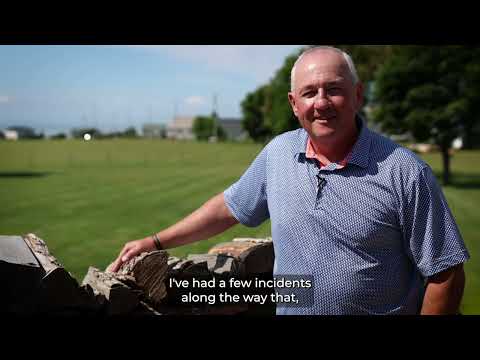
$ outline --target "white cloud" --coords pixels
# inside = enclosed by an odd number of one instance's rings
[[[3,95],[0,95],[0,103],[7,103],[11,101],[11,97]]]
[[[197,63],[200,62],[213,69],[249,75],[253,77],[259,84],[268,81],[281,66],[286,57],[298,49],[303,45],[134,45],[130,47],[163,53],[179,59]]]
[[[206,100],[204,97],[200,96],[190,96],[184,99],[185,104],[186,104],[190,106],[197,106],[204,105],[206,104]]]

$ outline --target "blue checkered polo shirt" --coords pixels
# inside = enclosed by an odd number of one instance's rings
[[[277,306],[277,314],[414,314],[419,312],[423,299],[425,278],[467,260],[469,255],[443,194],[429,166],[413,153],[360,124],[361,130],[346,167],[339,170],[334,162],[320,171],[315,159],[306,159],[305,154],[308,135],[304,128],[291,131],[274,138],[260,153],[239,180],[224,192],[226,205],[241,224],[253,227],[270,218],[275,255],[274,275],[312,275],[314,280],[313,306]],[[326,180],[318,187],[318,175]]]

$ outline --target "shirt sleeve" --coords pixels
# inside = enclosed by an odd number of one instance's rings
[[[266,174],[267,170],[267,148],[265,147],[255,159],[239,180],[224,191],[224,197],[226,205],[236,219],[242,224],[250,227],[254,227],[259,225],[270,217],[268,207],[266,187],[267,187],[267,178]]]
[[[456,265],[464,262],[470,258],[468,251],[442,191],[431,169],[427,165],[420,173],[414,182],[407,196],[406,203],[400,214],[402,222],[407,251],[421,273],[425,277],[429,277]]]

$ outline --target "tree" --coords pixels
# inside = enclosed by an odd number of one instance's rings
[[[374,120],[380,123],[385,131],[396,134],[408,132],[418,141],[431,141],[438,145],[442,154],[443,166],[443,183],[448,184],[450,180],[450,155],[449,150],[453,140],[463,134],[467,128],[472,127],[478,120],[479,85],[469,78],[469,72],[476,74],[478,80],[479,69],[477,64],[480,59],[478,50],[474,50],[459,46],[444,46],[440,47],[422,46],[395,46],[391,56],[379,69],[375,82],[374,102],[375,100]]]
[[[68,136],[64,133],[60,132],[61,133],[54,134],[49,138],[53,139],[66,139],[67,137]]]
[[[219,125],[215,113],[211,116],[199,116],[195,118],[193,125],[193,131],[197,139],[197,140],[201,140],[205,141],[209,139],[213,136],[215,136],[220,140],[226,140],[226,133],[223,128]]]
[[[9,130],[16,131],[19,139],[39,139],[44,137],[43,134],[36,134],[35,130],[33,128],[26,126],[12,126],[7,128]]]
[[[249,135],[249,137],[255,141],[266,141],[272,134],[270,124],[265,121],[266,115],[270,111],[269,102],[271,98],[269,91],[269,85],[263,85],[247,95],[241,103],[242,113],[243,111],[242,127]]]
[[[167,132],[166,127],[165,125],[161,125],[160,132],[160,138],[164,139],[167,138]]]
[[[348,53],[354,61],[358,76],[361,82],[367,84],[374,80],[377,69],[389,58],[393,51],[393,47],[389,45],[335,45],[340,49]]]
[[[290,79],[291,75],[291,70],[297,58],[304,49],[301,49],[286,58],[283,65],[276,73],[270,83],[271,106],[267,114],[267,118],[271,126],[273,135],[277,135],[287,131],[297,129],[300,125],[292,110],[288,100],[288,93],[291,88],[291,83]]]
[[[137,132],[135,128],[135,127],[131,126],[133,127],[128,127],[122,134],[124,137],[133,138],[137,137]]]
[[[217,132],[217,136],[218,140],[223,141],[225,141],[227,138],[227,134],[223,127],[222,126],[218,124],[216,130]]]
[[[354,61],[359,80],[364,84],[364,99],[363,106],[360,112],[366,118],[365,107],[368,106],[372,99],[372,95],[370,92],[370,88],[374,81],[376,72],[383,63],[392,55],[393,47],[389,45],[337,45],[337,47],[348,53]]]
[[[465,79],[465,88],[464,90],[466,99],[468,106],[468,115],[465,120],[463,126],[463,146],[467,149],[478,148],[480,145],[480,103],[479,99],[480,93],[480,48],[474,47],[467,50],[471,52],[470,61],[464,65],[466,74]]]
[[[94,138],[100,138],[102,137],[102,133],[98,129],[94,128],[77,128],[71,130],[71,134],[73,138],[78,138],[83,139],[84,135],[88,133],[89,134]]]
[[[298,128],[299,124],[292,111],[289,104],[287,95],[290,90],[290,75],[291,69],[296,59],[304,49],[300,49],[287,57],[282,66],[275,74],[269,83],[261,86],[251,93],[248,93],[246,97],[242,102],[243,122],[243,126],[253,140],[258,141],[264,141],[274,136],[284,132]]]

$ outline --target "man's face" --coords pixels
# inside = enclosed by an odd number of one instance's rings
[[[345,134],[355,133],[355,115],[361,106],[363,94],[363,88],[361,84],[354,85],[347,65],[342,55],[330,50],[319,50],[305,55],[297,65],[295,70],[294,85],[294,90],[288,94],[293,111],[302,126],[309,134],[312,139],[322,142],[330,142],[336,139],[342,139]]]

